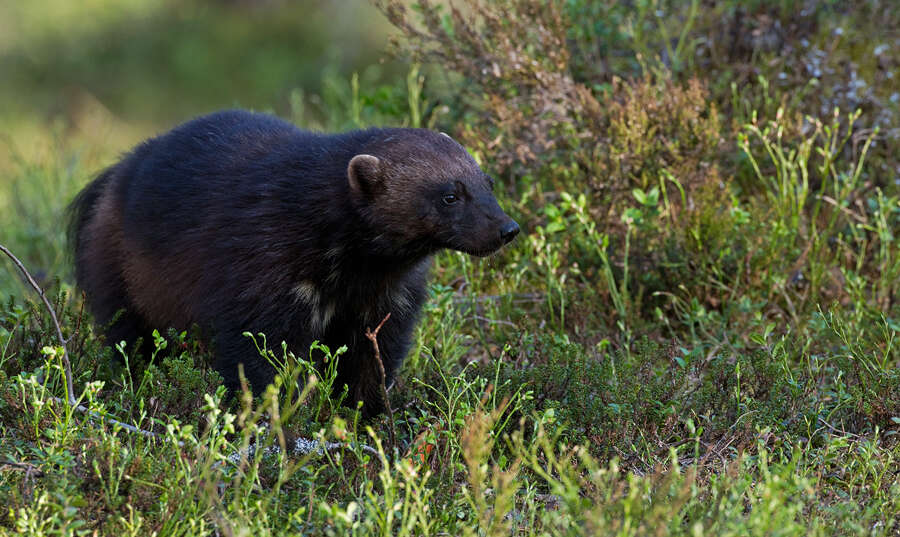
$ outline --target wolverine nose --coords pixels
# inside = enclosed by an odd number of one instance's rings
[[[503,240],[504,244],[508,243],[514,239],[518,234],[520,230],[518,225],[515,221],[511,220],[503,226],[500,231],[502,240]]]

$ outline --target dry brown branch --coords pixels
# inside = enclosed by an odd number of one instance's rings
[[[388,313],[373,331],[367,328],[366,337],[372,342],[375,360],[380,376],[379,382],[383,403],[385,407],[389,422],[390,441],[391,447],[395,446],[395,440],[394,419],[387,392],[386,381],[386,375],[381,356],[377,340],[377,336],[380,330],[392,314]]]

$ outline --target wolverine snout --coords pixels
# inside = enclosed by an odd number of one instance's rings
[[[508,222],[501,227],[500,233],[503,244],[507,244],[513,240],[517,236],[520,231],[520,227],[515,221],[510,219]]]

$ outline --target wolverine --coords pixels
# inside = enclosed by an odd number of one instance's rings
[[[496,251],[519,234],[519,225],[502,210],[492,192],[494,182],[461,145],[445,134],[424,129],[376,128],[333,134],[310,133],[272,116],[242,111],[222,111],[190,121],[142,143],[87,185],[71,204],[70,244],[74,250],[76,280],[98,325],[105,328],[107,344],[134,343],[154,328],[186,329],[196,324],[215,352],[214,366],[230,390],[240,389],[239,363],[255,394],[273,381],[275,370],[243,333],[266,333],[268,341],[283,342],[298,356],[305,356],[314,341],[349,350],[339,358],[336,387],[347,387],[351,405],[361,400],[366,417],[381,412],[380,377],[366,331],[391,314],[377,337],[387,382],[391,382],[408,351],[414,326],[424,301],[431,256],[445,248],[483,257]]]

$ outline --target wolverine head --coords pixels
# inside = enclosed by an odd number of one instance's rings
[[[368,221],[391,246],[432,251],[447,248],[478,256],[489,255],[514,239],[520,230],[519,225],[502,210],[492,192],[494,183],[462,146],[445,134],[422,129],[392,129],[381,131],[365,148],[365,152],[355,155],[348,164],[347,173],[352,195]]]

